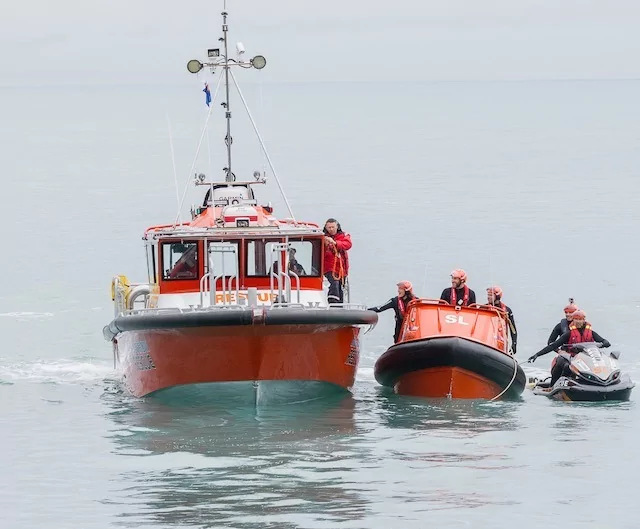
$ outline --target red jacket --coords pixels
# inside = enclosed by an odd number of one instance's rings
[[[331,272],[340,278],[347,276],[349,269],[349,263],[347,251],[352,247],[351,238],[349,234],[342,232],[338,232],[332,237],[336,244],[332,245],[325,243],[324,264],[324,273]]]

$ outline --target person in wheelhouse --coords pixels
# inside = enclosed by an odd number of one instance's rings
[[[581,310],[577,310],[572,313],[573,319],[568,331],[564,333],[555,341],[545,347],[530,357],[527,361],[532,364],[539,357],[559,348],[564,345],[570,345],[578,343],[595,342],[600,342],[604,348],[610,347],[611,343],[592,329],[591,324],[587,322],[585,313]],[[557,355],[552,363],[550,387],[565,373],[568,372],[570,361],[562,355]]]

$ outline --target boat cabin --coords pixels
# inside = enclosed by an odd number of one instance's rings
[[[145,233],[149,282],[158,286],[158,294],[185,293],[200,293],[200,305],[227,304],[239,304],[249,289],[256,289],[260,300],[284,303],[300,303],[303,291],[323,291],[323,271],[324,233],[317,224],[286,219],[280,220],[273,216],[271,206],[258,206],[248,181],[242,183],[210,185],[202,207],[192,210],[192,220],[188,223],[150,227]]]

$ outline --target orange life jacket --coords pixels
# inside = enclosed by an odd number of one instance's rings
[[[593,342],[593,334],[591,330],[591,325],[588,323],[586,323],[581,334],[580,330],[576,326],[572,324],[569,328],[570,331],[569,344],[572,344],[586,342]]]

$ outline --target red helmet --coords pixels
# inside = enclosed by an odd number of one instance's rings
[[[451,277],[454,279],[459,279],[463,282],[467,281],[467,276],[466,272],[462,269],[456,269],[451,272]]]
[[[573,302],[568,305],[564,307],[564,310],[565,314],[572,314],[579,310],[577,306]]]
[[[584,311],[577,309],[579,310],[574,311],[572,314],[573,321],[577,320],[581,321],[585,321],[586,319],[586,315],[584,312]]]
[[[502,289],[498,286],[491,286],[493,287],[488,287],[486,290],[488,294],[493,293],[495,297],[500,298],[502,297],[503,293]]]
[[[411,282],[404,280],[406,281],[401,281],[396,285],[406,291],[410,291],[412,290],[412,286]]]

